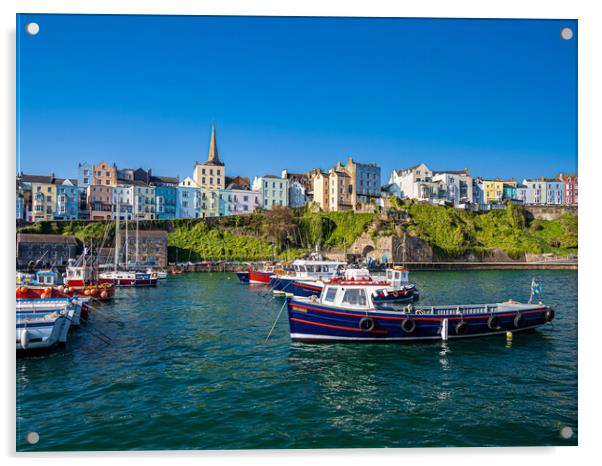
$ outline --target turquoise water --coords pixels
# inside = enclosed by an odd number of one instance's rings
[[[234,274],[187,274],[168,278],[155,289],[120,289],[114,303],[101,306],[89,325],[72,334],[68,346],[50,354],[17,359],[17,449],[22,450],[86,450],[403,447],[526,445],[577,445],[577,273],[573,271],[544,271],[535,273],[542,280],[544,301],[557,309],[555,321],[533,333],[516,334],[510,342],[503,336],[443,342],[392,344],[290,344],[285,311],[267,345],[262,344],[283,301],[272,297],[266,288],[240,284]],[[473,271],[469,272],[423,272],[410,274],[422,292],[422,303],[433,304],[527,300],[533,271]],[[39,432],[40,442],[31,447],[23,440],[28,431]],[[113,339],[108,346],[91,335],[90,330],[101,331]],[[561,439],[559,430],[568,425],[576,432],[570,440]]]

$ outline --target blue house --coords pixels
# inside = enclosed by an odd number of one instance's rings
[[[79,190],[77,184],[77,180],[71,179],[55,179],[54,183],[56,186],[56,206],[54,214],[54,220],[77,220],[79,216]]]
[[[518,199],[517,191],[517,187],[515,185],[507,183],[504,183],[503,188],[503,199],[506,200],[514,200]]]
[[[88,186],[92,184],[93,178],[94,166],[86,161],[82,163],[78,163],[78,174],[77,185],[80,189],[85,191]]]
[[[163,186],[155,186],[156,210],[156,217],[159,219],[168,219],[176,217],[177,204],[178,192],[178,188],[174,186]]]
[[[179,185],[177,189],[176,208],[176,218],[201,218],[201,190],[191,177],[186,177]]]

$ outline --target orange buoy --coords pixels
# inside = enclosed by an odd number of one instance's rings
[[[90,296],[90,289],[85,289],[84,294],[86,296]]]
[[[108,296],[108,292],[104,290],[100,293],[100,297],[103,299],[106,299]]]
[[[92,296],[96,296],[98,295],[98,291],[97,288],[92,288],[90,292],[91,297]]]

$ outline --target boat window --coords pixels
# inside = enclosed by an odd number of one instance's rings
[[[324,300],[329,302],[333,302],[334,301],[336,296],[337,288],[333,287],[329,287],[327,290]]]
[[[387,270],[387,279],[391,279],[392,277],[392,272],[391,270]]]
[[[365,306],[366,304],[366,297],[363,289],[351,288],[346,290],[343,300],[343,303],[354,305],[358,305]]]

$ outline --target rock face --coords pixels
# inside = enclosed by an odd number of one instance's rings
[[[433,258],[433,250],[427,243],[416,237],[405,235],[404,241],[404,235],[378,236],[374,238],[369,233],[363,233],[353,244],[347,253],[365,258],[371,257],[381,261],[385,258],[390,262],[403,262],[405,253],[405,261],[410,262],[416,262],[431,261]]]

